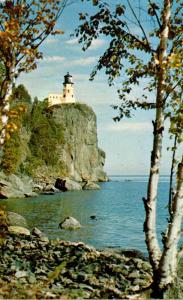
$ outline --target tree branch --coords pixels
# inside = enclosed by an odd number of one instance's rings
[[[148,41],[148,39],[145,31],[142,25],[141,24],[141,23],[136,14],[132,6],[131,5],[130,1],[128,0],[127,1],[129,6],[133,14],[139,25],[140,29],[141,29],[145,39],[146,39],[147,43],[150,49],[149,39]]]

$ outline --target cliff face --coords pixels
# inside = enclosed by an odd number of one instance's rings
[[[105,160],[105,154],[102,150],[98,148],[97,132],[96,125],[96,116],[91,108],[84,104],[71,104],[65,105],[57,106],[50,108],[50,113],[56,124],[57,124],[64,128],[64,144],[60,144],[57,149],[59,154],[58,157],[58,164],[61,163],[61,166],[65,162],[65,169],[68,176],[73,179],[79,181],[87,180],[94,181],[104,181],[107,179],[103,168]]]
[[[29,133],[30,139],[28,145],[27,154],[21,164],[21,169],[26,173],[28,169],[33,178],[40,180],[49,179],[52,181],[59,177],[68,177],[77,181],[106,181],[107,177],[103,169],[105,158],[105,153],[98,146],[96,123],[96,116],[92,109],[84,104],[76,103],[74,104],[69,104],[53,106],[48,109],[44,109],[41,118],[36,116],[36,108],[33,117],[33,127]]]

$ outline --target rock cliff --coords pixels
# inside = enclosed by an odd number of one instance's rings
[[[81,182],[84,181],[107,181],[107,176],[103,169],[105,160],[105,153],[98,146],[96,120],[96,115],[90,107],[84,104],[78,103],[73,104],[57,105],[43,110],[41,118],[37,117],[33,122],[32,128],[28,135],[29,137],[28,148],[25,146],[27,154],[21,157],[25,158],[21,163],[20,169],[26,173],[28,169],[31,176],[38,181],[45,181],[53,183],[57,177],[68,177],[73,180]],[[33,120],[36,116],[32,116]],[[34,114],[36,114],[34,108]]]
[[[96,125],[96,116],[91,108],[84,104],[71,104],[67,105],[55,106],[50,109],[50,113],[55,122],[60,125],[64,128],[64,144],[60,144],[58,147],[58,164],[65,162],[65,169],[68,177],[77,181],[106,181],[106,175],[103,170],[105,159],[105,152],[98,148],[97,132]]]

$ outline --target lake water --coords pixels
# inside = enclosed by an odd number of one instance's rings
[[[36,198],[14,199],[2,200],[1,203],[5,203],[8,210],[16,212],[24,216],[27,220],[30,227],[38,227],[49,237],[53,239],[58,238],[73,241],[82,241],[98,248],[111,247],[135,248],[146,252],[146,246],[144,240],[143,226],[144,218],[144,209],[142,201],[142,197],[146,196],[147,180],[147,176],[111,176],[111,182],[101,183],[101,190],[93,191],[76,191],[56,194],[54,195],[42,195]],[[161,177],[159,185],[158,218],[158,226],[159,238],[165,227],[167,212],[167,205],[169,182],[169,177]],[[80,221],[82,228],[74,231],[62,230],[59,228],[59,224],[65,217],[71,215]],[[97,220],[91,220],[90,215],[96,215]]]

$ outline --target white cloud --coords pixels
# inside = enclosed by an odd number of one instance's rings
[[[61,56],[47,56],[43,59],[45,63],[46,62],[61,62],[65,61],[65,57]]]
[[[95,39],[97,40],[93,40],[90,47],[89,46],[88,50],[94,50],[98,49],[104,45],[105,44],[105,40],[101,39]],[[78,43],[78,38],[73,38],[75,39],[68,40],[67,39],[66,44],[71,45],[77,45]]]
[[[152,123],[148,122],[126,122],[120,121],[122,122],[111,124],[107,127],[108,132],[109,131],[114,131],[118,132],[123,131],[141,131],[152,130]]]
[[[76,59],[70,62],[69,65],[73,65],[77,66],[75,65],[82,66],[86,66],[92,64],[97,61],[97,57],[93,56],[91,56],[89,57]]]
[[[73,38],[75,39],[68,40],[65,42],[66,44],[71,45],[77,45],[78,43],[78,39],[77,38]]]
[[[52,44],[60,42],[59,41],[59,39],[53,38],[47,38],[44,43],[47,44]]]
[[[98,40],[93,40],[91,44],[91,45],[88,50],[95,50],[100,48],[101,47],[105,44],[105,40],[101,39],[96,39]]]
[[[87,66],[92,64],[96,62],[97,61],[97,57],[91,56],[84,58],[75,59],[71,60],[67,60],[64,56],[58,56],[54,55],[56,56],[46,56],[43,58],[43,62],[46,63],[53,63],[58,62],[56,63],[63,62],[65,67],[76,66]]]

